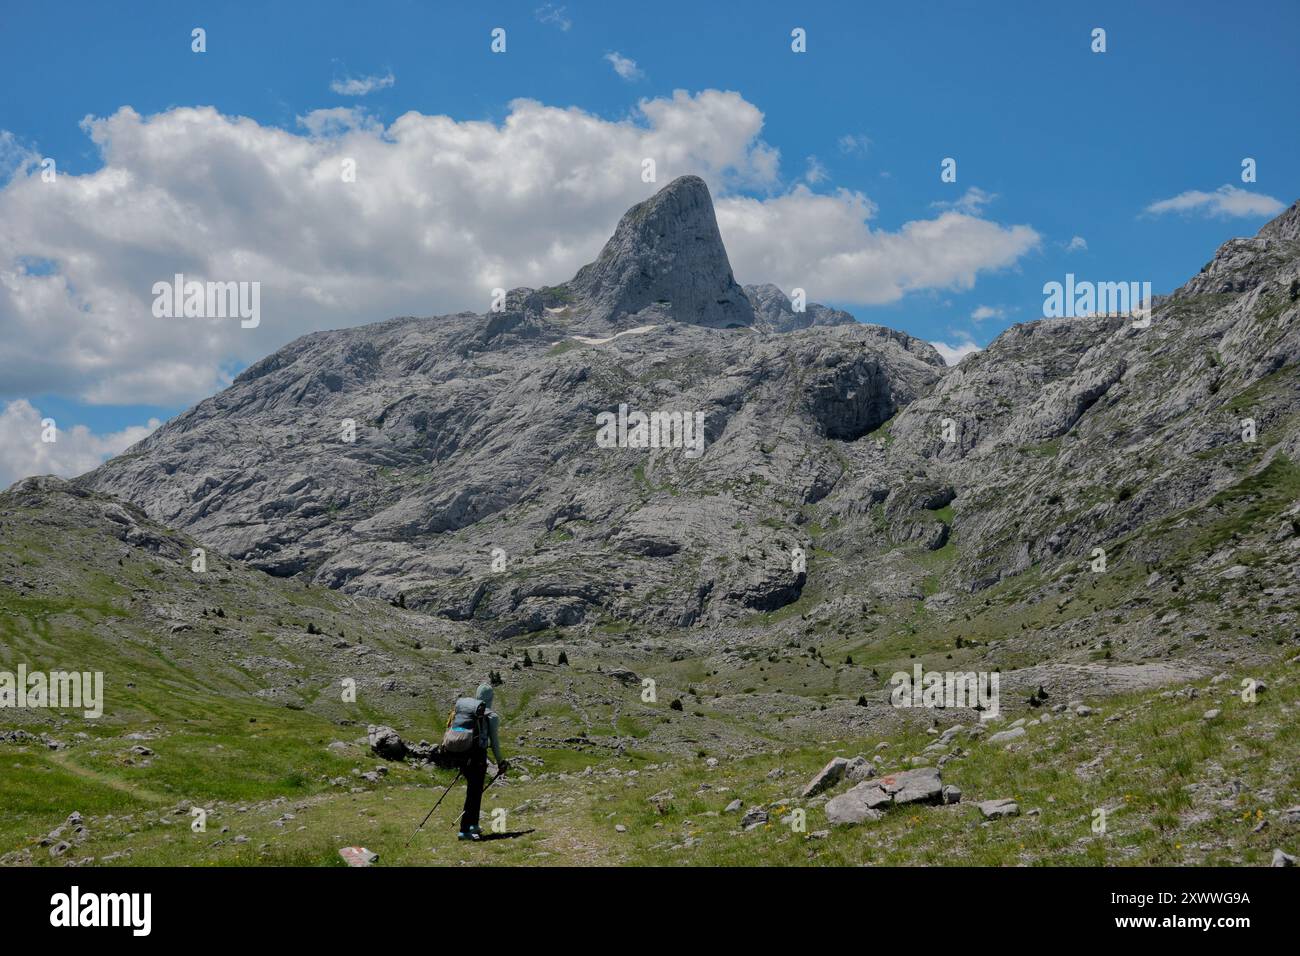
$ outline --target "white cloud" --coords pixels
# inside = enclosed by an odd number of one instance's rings
[[[20,142],[11,131],[0,129],[0,183],[6,182],[11,176],[29,166],[34,164],[38,165],[42,158],[37,152]]]
[[[1002,307],[996,307],[981,305],[972,311],[971,318],[975,321],[982,321],[990,319],[1000,319],[1005,317],[1006,313]]]
[[[147,436],[162,423],[156,418],[150,419],[147,425],[131,426],[118,432],[98,436],[81,424],[66,430],[56,427],[56,441],[42,442],[44,416],[24,398],[6,403],[0,411],[0,489],[6,488],[17,480],[34,475],[55,475],[67,478],[81,474],[99,465],[110,455],[116,455]]]
[[[617,74],[626,81],[635,81],[644,78],[644,72],[638,68],[635,60],[623,56],[617,52],[606,53],[604,59],[610,63]]]
[[[1072,237],[1070,241],[1065,246],[1065,251],[1068,253],[1087,251],[1088,247],[1086,240],[1082,237],[1077,235]]]
[[[957,211],[945,211],[935,219],[908,221],[896,233],[869,227],[877,207],[861,192],[842,190],[833,195],[815,194],[802,185],[787,193],[762,200],[745,197],[725,197],[716,202],[719,225],[737,277],[741,282],[770,281],[783,288],[803,287],[814,300],[878,305],[899,300],[906,293],[926,288],[967,290],[973,286],[978,273],[1010,266],[1039,243],[1039,236],[1029,225],[1004,226]]]
[[[351,96],[364,96],[381,89],[392,87],[395,82],[394,74],[390,71],[382,76],[345,77],[341,80],[337,79],[331,82],[330,89],[337,94]]]
[[[825,167],[816,156],[808,156],[806,162],[806,168],[803,179],[810,184],[815,184],[824,181],[830,177]]]
[[[1153,202],[1144,210],[1147,214],[1156,215],[1174,212],[1220,218],[1233,217],[1259,217],[1276,215],[1285,209],[1286,205],[1277,199],[1263,194],[1256,194],[1227,183],[1212,193],[1191,189],[1171,198]]]
[[[844,134],[838,141],[838,146],[841,152],[848,154],[867,155],[871,145],[871,140],[863,134]]]
[[[980,347],[970,341],[963,342],[955,346],[940,341],[929,342],[938,352],[948,366],[955,366],[968,355],[981,351]]]
[[[528,100],[515,100],[500,124],[407,112],[385,127],[357,109],[340,108],[309,113],[296,133],[203,108],[180,107],[144,118],[129,107],[82,123],[104,159],[101,170],[42,183],[38,168],[27,161],[0,193],[0,322],[7,340],[0,352],[0,399],[52,392],[87,402],[168,405],[188,403],[227,385],[233,367],[256,360],[303,333],[391,318],[487,309],[491,288],[554,284],[594,258],[623,212],[680,174],[697,173],[709,183],[737,278],[806,288],[818,300],[865,304],[891,302],[916,289],[969,289],[982,271],[1011,266],[1040,240],[1032,227],[1002,225],[956,209],[888,231],[870,227],[876,206],[858,191],[819,195],[801,186],[782,192],[778,151],[762,141],[763,113],[736,93],[709,90],[641,101],[632,117],[616,121]],[[253,330],[224,319],[156,319],[151,315],[152,285],[181,272],[193,280],[261,282],[261,324]],[[641,161],[656,158],[658,184],[641,182]],[[355,161],[355,183],[340,176],[345,160]],[[47,261],[55,268],[29,271],[21,263]],[[763,199],[735,195],[738,189],[756,190]]]
[[[979,215],[985,206],[991,203],[998,198],[997,194],[988,193],[977,187],[970,187],[960,198],[954,201],[936,201],[931,204],[934,208],[950,209],[972,215]]]
[[[572,22],[566,15],[566,6],[557,7],[549,2],[534,11],[535,18],[542,23],[553,23],[562,31],[566,32],[572,27]]]

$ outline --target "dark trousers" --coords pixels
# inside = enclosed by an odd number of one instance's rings
[[[487,768],[486,751],[474,748],[463,771],[467,786],[466,797],[460,825],[460,832],[466,832],[479,826],[482,797]]]

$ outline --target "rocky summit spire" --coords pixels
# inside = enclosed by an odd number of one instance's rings
[[[567,286],[574,302],[590,319],[619,323],[636,314],[639,321],[669,320],[721,328],[752,325],[754,318],[752,306],[735,280],[719,232],[709,191],[703,180],[696,176],[681,176],[624,214],[614,233],[595,261],[583,267]]]

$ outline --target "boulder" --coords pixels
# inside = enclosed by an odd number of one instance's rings
[[[849,765],[849,761],[845,758],[837,756],[818,772],[806,786],[800,795],[804,798],[809,798],[829,789],[842,780]]]
[[[943,787],[938,769],[933,767],[922,767],[880,778],[879,783],[884,792],[890,795],[895,804],[926,803],[936,804],[941,801]]]
[[[980,812],[984,818],[990,820],[1020,815],[1020,809],[1015,801],[1008,798],[983,801],[977,805]]]
[[[1024,735],[1026,732],[1024,727],[1015,727],[991,735],[987,738],[989,743],[1008,743]]]
[[[891,802],[891,798],[876,781],[868,781],[859,784],[845,793],[837,796],[828,801],[825,807],[827,822],[837,825],[853,825],[869,820],[879,819],[883,814],[878,808],[887,805]]]
[[[845,777],[849,782],[858,783],[874,777],[876,772],[874,765],[863,756],[857,756],[848,762],[845,772]]]
[[[405,759],[407,747],[395,730],[391,727],[380,725],[369,725],[368,730],[368,742],[373,753],[382,758],[396,761]]]
[[[827,822],[838,826],[859,824],[868,820],[877,820],[883,817],[883,813],[879,810],[869,808],[859,800],[852,799],[848,793],[837,796],[828,802],[825,809]]]

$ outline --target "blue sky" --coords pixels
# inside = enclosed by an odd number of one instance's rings
[[[809,296],[934,341],[983,347],[1007,325],[1041,316],[1043,282],[1064,277],[1150,280],[1157,293],[1171,290],[1197,271],[1223,240],[1253,233],[1269,218],[1267,198],[1288,204],[1300,196],[1300,123],[1296,122],[1300,4],[1144,3],[752,3],[743,5],[698,3],[326,3],[308,5],[162,2],[7,5],[0,28],[0,80],[10,92],[0,104],[0,182],[39,174],[20,158],[54,156],[64,177],[92,177],[107,161],[81,120],[111,117],[127,105],[143,118],[198,105],[305,138],[302,116],[342,106],[386,128],[407,112],[501,125],[521,96],[555,108],[575,107],[607,123],[647,123],[637,104],[711,90],[734,92],[763,116],[757,143],[780,154],[774,174],[754,174],[763,153],[746,154],[747,174],[714,170],[715,195],[770,201],[798,188],[829,197],[844,189],[868,202],[871,229],[890,234],[955,207],[1005,230],[1026,225],[1037,241],[975,271],[972,288],[939,277],[916,282],[891,302],[845,282]],[[101,436],[167,418],[212,389],[201,373],[193,390],[122,371],[104,387],[77,384],[96,375],[95,337],[82,335],[66,370],[0,379],[0,410],[15,400]],[[256,345],[213,345],[206,361],[224,377],[304,330],[303,321],[260,330]],[[1,249],[5,271],[18,255],[39,256],[73,285],[72,262],[37,221]],[[222,168],[220,198],[196,200],[202,217],[224,218],[241,205],[238,169]],[[137,182],[149,178],[165,139],[122,148],[123,166]],[[76,281],[83,324],[111,310],[88,275]],[[12,348],[32,321],[0,304],[0,323],[12,326],[0,349]],[[463,307],[461,302],[411,301],[409,310],[421,315]],[[340,94],[330,84],[382,79],[364,96]],[[494,56],[488,48],[493,27],[507,29],[507,53]],[[351,320],[328,314],[327,326],[388,318],[360,310]],[[170,276],[169,264],[155,254],[140,275]],[[1172,212],[1144,213],[1150,205],[1192,192]],[[790,30],[806,28],[808,53],[791,53]],[[939,181],[942,158],[957,159],[957,183]],[[207,30],[207,53],[190,51],[190,30]],[[1242,158],[1257,160],[1257,183],[1240,181]],[[1106,53],[1089,50],[1094,27],[1106,29]],[[780,253],[753,249],[742,261],[778,262]],[[0,369],[35,367],[15,350]],[[162,351],[141,353],[140,363],[168,364]],[[173,173],[166,186],[173,198],[188,195]],[[733,252],[741,282],[779,277],[744,274]],[[574,247],[593,241],[594,223]],[[110,265],[122,250],[99,251]],[[406,303],[399,291],[385,305]]]

